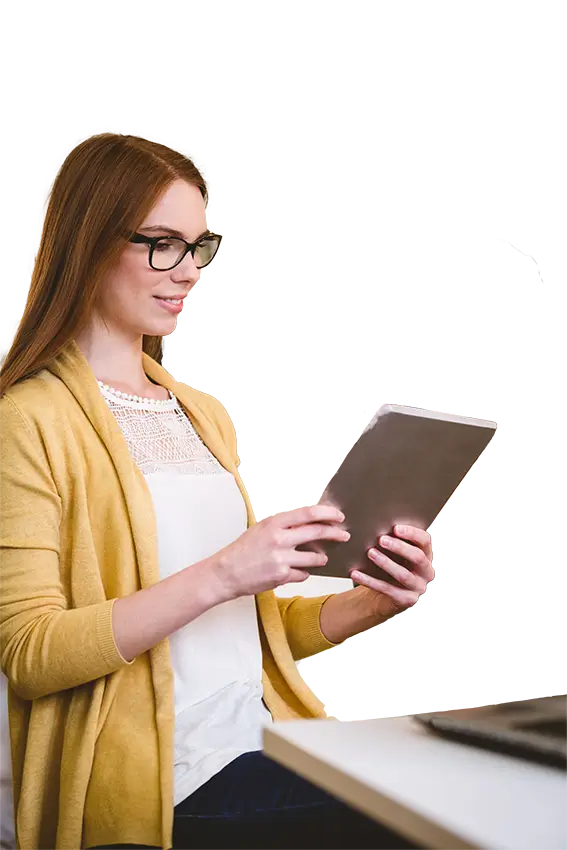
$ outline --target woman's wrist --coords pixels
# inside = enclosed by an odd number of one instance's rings
[[[320,612],[320,624],[321,630],[328,641],[337,644],[357,634],[367,630],[381,623],[384,619],[377,614],[365,587],[359,586],[349,590],[336,594],[325,601]]]
[[[132,660],[207,611],[228,598],[214,572],[213,559],[209,558],[189,566],[151,586],[124,597],[116,599],[112,612],[112,627],[117,650],[126,661]]]
[[[181,571],[187,586],[187,591],[197,595],[200,601],[200,605],[206,609],[214,607],[233,598],[226,584],[222,579],[222,571],[219,567],[219,556],[217,554],[187,567]]]

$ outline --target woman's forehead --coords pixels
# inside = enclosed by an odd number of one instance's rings
[[[160,227],[182,234],[184,238],[189,240],[196,237],[207,230],[205,207],[204,200],[198,187],[181,180],[172,183],[158,200],[142,224],[143,229],[156,229]]]

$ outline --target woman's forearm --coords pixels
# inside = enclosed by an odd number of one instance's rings
[[[126,661],[132,660],[208,610],[228,599],[211,569],[212,557],[192,565],[152,586],[116,600],[112,610],[112,624],[115,642],[120,653]]]
[[[322,606],[320,613],[320,628],[327,640],[333,643],[340,643],[352,636],[380,624],[385,620],[377,615],[369,602],[368,589],[360,586],[329,597]]]

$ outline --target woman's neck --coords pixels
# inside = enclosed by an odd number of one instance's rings
[[[76,343],[87,360],[97,380],[119,391],[145,398],[164,399],[170,398],[167,389],[152,381],[144,372],[141,348],[133,345],[127,346],[117,343],[116,339],[107,336],[103,337],[95,333],[90,328],[74,338]]]

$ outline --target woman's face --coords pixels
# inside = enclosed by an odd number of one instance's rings
[[[171,311],[156,297],[184,298],[199,279],[200,274],[190,251],[179,264],[169,271],[156,271],[149,266],[149,245],[128,243],[117,264],[105,282],[97,311],[104,319],[109,328],[114,327],[134,339],[142,335],[166,336],[174,331],[177,323],[177,314]],[[179,180],[172,184],[153,208],[137,232],[149,236],[169,236],[168,228],[174,230],[190,243],[194,243],[207,229],[204,200],[198,187]]]

